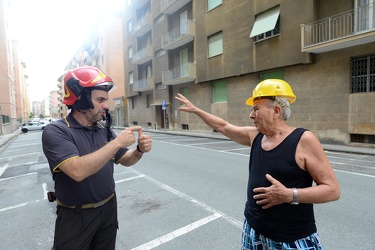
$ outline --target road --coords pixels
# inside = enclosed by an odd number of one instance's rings
[[[153,140],[153,151],[144,155],[142,160],[131,168],[115,166],[116,191],[118,200],[120,228],[118,232],[117,249],[163,249],[167,250],[184,249],[240,249],[241,231],[246,190],[249,149],[233,142],[224,140],[151,133]],[[47,202],[45,192],[54,188],[47,162],[41,148],[41,132],[33,131],[19,136],[0,150],[0,222],[0,249],[50,249],[52,245],[55,215],[55,203]],[[316,221],[324,249],[371,249],[375,244],[374,233],[375,215],[374,211],[375,203],[373,193],[375,189],[375,156],[326,152],[339,180],[342,191],[340,200],[326,204],[315,205]]]

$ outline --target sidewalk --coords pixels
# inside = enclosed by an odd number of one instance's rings
[[[0,149],[2,149],[1,147],[5,144],[10,140],[16,137],[21,133],[20,129],[15,130],[13,133],[2,135],[0,135]]]
[[[337,152],[351,153],[358,154],[371,155],[375,155],[375,148],[359,146],[335,145],[337,144],[321,144],[326,151]],[[229,140],[228,138],[218,133],[211,134],[195,133],[186,132],[180,131],[170,131],[147,129],[142,130],[150,133],[169,134],[175,135],[188,136],[208,138],[212,138],[225,140]],[[3,150],[2,146],[12,139],[19,135],[22,132],[18,129],[11,134],[1,135],[0,138],[0,150]],[[115,127],[115,129],[125,129],[122,127]]]

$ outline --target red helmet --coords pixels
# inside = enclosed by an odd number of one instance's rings
[[[95,67],[89,66],[83,66],[71,70],[66,73],[64,77],[64,90],[65,94],[62,102],[68,106],[72,106],[78,99],[84,91],[82,91],[86,88],[97,89],[103,89],[108,92],[115,89],[115,86],[111,78],[105,74],[99,69]]]

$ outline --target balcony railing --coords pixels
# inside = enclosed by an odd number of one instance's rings
[[[143,91],[152,90],[154,87],[154,78],[152,77],[146,77],[148,78],[139,79],[139,80],[134,82],[133,85],[133,91],[141,92]]]
[[[191,20],[187,20],[187,22],[182,24],[183,25],[178,26],[171,30],[165,35],[161,37],[162,41],[162,48],[164,49],[171,50],[186,44],[194,40],[195,34],[195,22]]]
[[[133,9],[138,9],[144,6],[149,0],[132,0],[131,5],[130,3],[130,7],[135,8]]]
[[[153,48],[150,46],[148,46],[138,51],[133,57],[133,64],[142,64],[151,60],[152,60],[153,54]]]
[[[190,62],[188,63],[169,70],[167,71],[163,71],[162,74],[162,80],[163,84],[168,85],[175,85],[189,82],[197,80],[196,79],[196,66],[194,63]]]
[[[302,52],[313,52],[318,53],[352,46],[360,44],[363,44],[375,41],[375,11],[373,3],[369,4],[363,5],[355,9],[344,12],[340,14],[323,19],[310,24],[301,25],[302,48]]]
[[[161,3],[161,11],[162,13],[171,14],[175,12],[185,5],[191,1],[192,0],[162,0]]]
[[[151,13],[147,13],[139,19],[138,20],[133,26],[133,35],[137,37],[140,37],[147,33],[147,32],[151,30],[152,26],[152,17]]]

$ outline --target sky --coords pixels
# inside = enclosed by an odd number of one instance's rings
[[[98,20],[111,11],[117,11],[121,10],[123,0],[10,0],[12,11],[12,37],[20,42],[21,56],[21,61],[26,63],[26,73],[28,77],[29,92],[31,101],[40,101],[44,98],[47,98],[50,92],[57,89],[57,80],[64,72],[64,70],[70,60],[88,37],[94,25]]]

